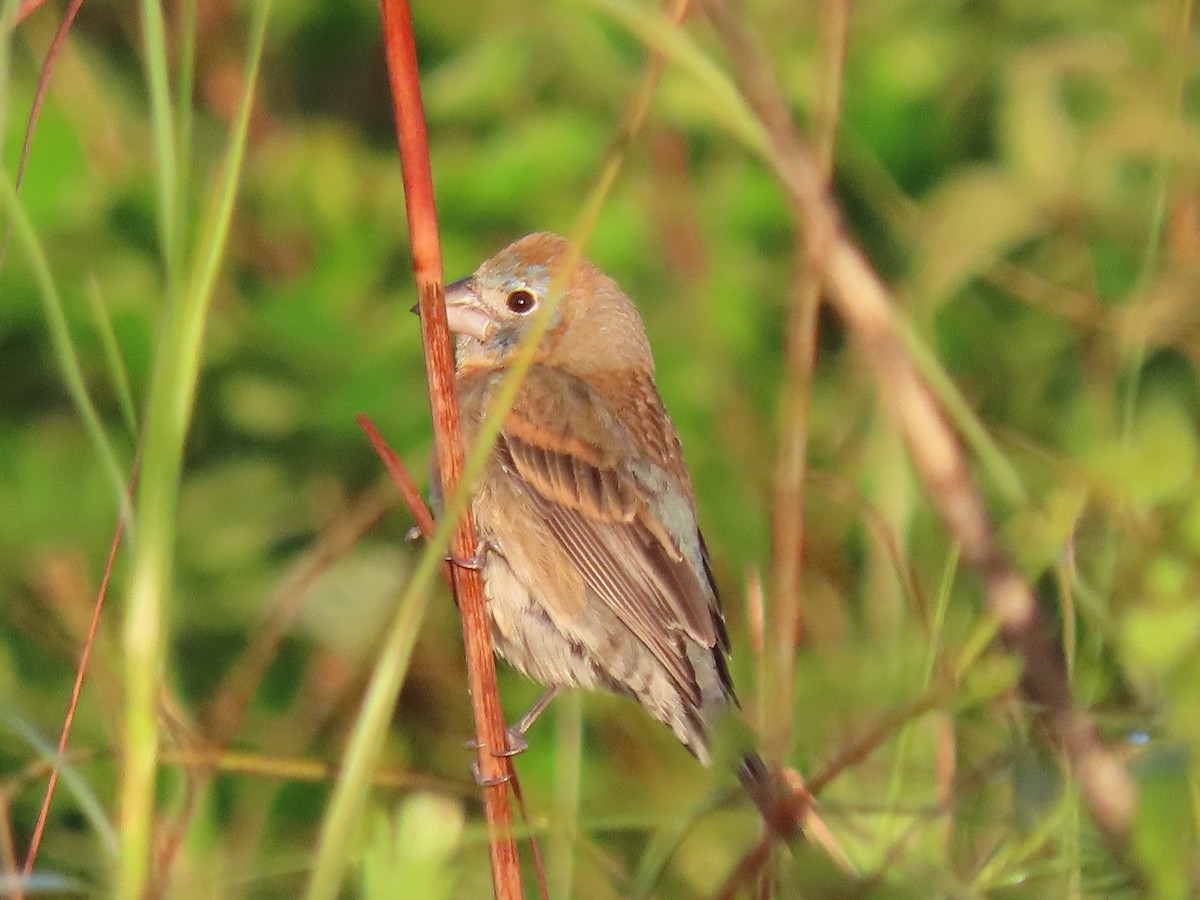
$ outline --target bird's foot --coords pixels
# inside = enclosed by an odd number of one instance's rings
[[[447,562],[456,567],[480,572],[486,564],[487,553],[491,549],[486,540],[481,540],[476,547],[474,554],[468,557],[457,557],[452,554],[446,557]]]
[[[493,750],[492,755],[498,757],[512,757],[524,752],[530,747],[525,735],[534,723],[561,689],[559,686],[551,686],[544,691],[534,704],[518,721],[515,725],[506,728],[507,746],[501,750]],[[473,738],[464,743],[467,750],[479,750],[480,744],[477,739]]]
[[[492,751],[492,756],[500,758],[510,758],[526,751],[529,747],[528,740],[524,737],[524,733],[518,729],[518,726],[512,726],[505,729],[507,744],[505,748]],[[464,743],[465,749],[474,751],[479,749],[481,743],[475,738],[471,738]]]
[[[495,787],[508,783],[512,777],[510,772],[506,772],[500,776],[492,777],[486,777],[481,773],[477,761],[472,761],[470,769],[474,780],[477,785],[482,788]]]

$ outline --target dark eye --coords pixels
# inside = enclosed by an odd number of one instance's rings
[[[525,289],[518,289],[513,291],[508,295],[506,303],[509,310],[515,313],[524,314],[532,310],[536,304],[536,300],[532,293]]]

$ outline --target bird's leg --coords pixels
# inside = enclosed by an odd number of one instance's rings
[[[525,736],[527,732],[561,690],[561,686],[550,686],[542,693],[531,708],[519,719],[515,725],[506,728],[507,748],[492,751],[493,756],[500,757],[510,757],[515,756],[527,750],[529,745]],[[480,743],[474,738],[466,741],[466,748],[472,750],[478,749]]]
[[[509,757],[517,755],[527,750],[529,745],[525,735],[559,692],[561,688],[557,686],[552,686],[547,688],[528,711],[520,718],[516,724],[505,729],[509,745],[502,751],[493,751],[493,755],[503,757]]]
[[[483,569],[486,562],[487,553],[491,548],[486,540],[480,540],[476,547],[473,555],[469,557],[463,558],[457,557],[452,554],[446,557],[448,563],[457,567],[475,571],[479,571]]]
[[[547,688],[540,696],[533,705],[518,721],[515,725],[507,729],[510,740],[510,746],[513,741],[522,744],[521,750],[526,749],[528,744],[524,736],[561,690],[561,686],[555,685]]]

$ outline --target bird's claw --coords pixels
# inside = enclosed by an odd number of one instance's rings
[[[506,772],[500,776],[492,777],[486,777],[481,773],[477,761],[472,761],[470,768],[475,783],[482,788],[495,787],[503,785],[509,782],[512,776],[510,772]]]
[[[480,541],[476,548],[473,555],[465,558],[457,557],[452,554],[446,557],[448,563],[459,568],[475,571],[480,571],[484,568],[489,547],[486,541]]]
[[[529,749],[529,743],[521,731],[514,726],[506,728],[507,746],[503,749],[491,751],[492,756],[499,758],[510,758],[518,755]],[[472,751],[478,750],[481,745],[477,738],[470,738],[464,744],[465,749]]]
[[[493,756],[504,758],[510,758],[518,755],[528,750],[529,744],[526,738],[515,727],[508,727],[505,732],[507,740],[507,745],[503,750],[493,751]]]

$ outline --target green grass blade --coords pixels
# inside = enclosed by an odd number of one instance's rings
[[[725,127],[731,135],[758,156],[765,158],[769,155],[769,143],[761,125],[725,72],[695,43],[687,32],[679,28],[662,12],[652,7],[633,4],[625,0],[583,0],[584,5],[589,6],[627,29],[649,48],[663,55],[685,71],[705,88],[710,99],[714,120]]]
[[[469,501],[471,488],[480,476],[560,298],[563,286],[559,277],[547,295],[497,391],[466,458],[462,476],[402,600],[348,746],[342,772],[323,822],[316,863],[306,896],[309,900],[332,900],[336,895],[348,861],[349,847],[365,802],[371,773],[377,759],[394,703],[406,674],[415,634],[400,629],[418,629],[427,603],[428,592],[450,542],[454,525]],[[725,112],[735,132],[759,152],[765,152],[765,137],[727,77],[665,18],[650,16],[627,4],[608,0],[588,0],[637,32],[649,45],[673,58],[685,58],[718,98],[717,108]],[[579,225],[572,237],[574,259],[567,259],[560,274],[569,273],[595,223],[612,177],[602,181],[581,212]]]
[[[937,662],[942,646],[946,617],[950,604],[953,586],[959,571],[960,557],[960,548],[955,544],[948,555],[936,599],[933,621],[930,626],[929,644],[923,666],[921,688],[928,691],[933,681]]]
[[[56,358],[68,391],[81,417],[113,490],[118,509],[127,523],[133,523],[126,487],[127,477],[88,392],[77,352],[72,339],[64,308],[44,252],[35,230],[17,196],[15,187],[7,172],[0,171],[0,202],[7,211],[13,234],[29,262],[42,304]]]
[[[365,803],[371,775],[383,743],[385,732],[411,657],[412,648],[426,608],[433,581],[439,571],[460,518],[468,504],[472,489],[482,472],[537,347],[549,324],[562,292],[561,277],[551,287],[498,390],[465,461],[461,479],[440,518],[436,530],[418,564],[387,636],[346,752],[342,770],[323,821],[316,861],[306,896],[309,900],[334,900],[348,862],[350,846]],[[567,264],[560,275],[571,271],[572,265]]]
[[[147,83],[150,96],[150,113],[157,165],[158,225],[166,276],[167,294],[169,299],[175,298],[175,287],[180,267],[182,245],[177,235],[180,203],[177,157],[176,129],[171,114],[168,59],[162,5],[154,0],[141,0],[141,15]]]
[[[347,749],[342,771],[323,821],[315,866],[306,895],[307,900],[334,900],[349,860],[350,846],[365,804],[370,781],[398,693],[407,674],[413,643],[426,609],[429,592],[475,484],[481,474],[544,334],[548,329],[564,287],[563,278],[570,272],[597,218],[612,177],[608,177],[587,200],[576,235],[571,236],[573,249],[526,333],[467,454],[461,478],[418,565],[388,635]]]
[[[175,522],[184,443],[193,408],[206,321],[217,269],[224,249],[244,155],[250,110],[263,46],[270,2],[255,7],[245,91],[211,197],[196,254],[196,262],[180,307],[169,317],[152,378],[142,476],[137,505],[139,520],[146,525],[135,548],[123,640],[126,694],[125,752],[121,790],[121,856],[118,874],[118,897],[135,900],[144,893],[151,850],[158,739],[158,700],[167,643],[163,611],[172,576]]]
[[[346,748],[340,773],[322,824],[313,872],[305,896],[309,900],[333,900],[337,896],[366,801],[373,771],[381,749],[400,689],[406,677],[413,650],[436,578],[465,503],[460,490],[455,509],[443,514],[398,605],[397,613],[386,633],[362,706]]]
[[[0,719],[10,731],[28,743],[46,761],[56,761],[59,771],[59,779],[66,787],[77,803],[80,811],[91,825],[109,857],[115,859],[117,855],[117,837],[100,801],[86,777],[73,765],[66,760],[59,758],[55,747],[43,739],[34,727],[6,704],[0,706]]]
[[[96,331],[100,339],[105,358],[121,412],[132,438],[136,440],[138,429],[136,406],[134,401],[129,374],[113,326],[112,320],[97,281],[93,277],[88,284],[86,294]],[[127,496],[123,489],[122,496]]]
[[[178,64],[176,108],[176,117],[178,141],[178,169],[179,175],[178,194],[180,201],[178,212],[177,234],[181,245],[186,246],[191,238],[189,226],[190,220],[187,213],[190,194],[190,176],[192,164],[193,111],[192,106],[195,87],[195,60],[197,15],[196,0],[183,0],[179,5]]]

